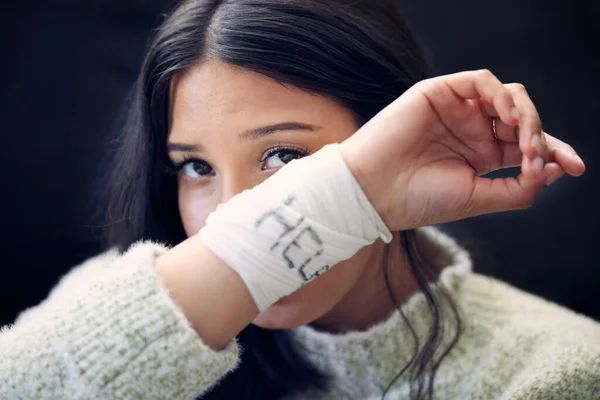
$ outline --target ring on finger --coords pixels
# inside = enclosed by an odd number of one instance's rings
[[[499,141],[498,134],[497,136],[496,121],[497,117],[493,117],[492,120],[492,130],[493,136],[495,140],[495,141]]]

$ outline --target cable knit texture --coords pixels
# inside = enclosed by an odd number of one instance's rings
[[[166,249],[153,243],[139,243],[124,255],[108,252],[87,262],[64,277],[44,303],[21,314],[13,326],[4,328],[0,336],[0,399],[191,399],[207,390],[238,364],[239,349],[235,340],[222,351],[214,351],[201,341],[171,298],[160,277],[154,272],[154,258]],[[491,278],[472,273],[469,255],[445,235],[432,227],[418,230],[429,251],[444,267],[438,282],[430,287],[436,292],[443,286],[457,304],[463,320],[463,333],[459,341],[442,363],[435,380],[435,399],[600,399],[600,324]],[[385,320],[365,331],[330,334],[304,326],[292,330],[293,341],[315,366],[332,377],[328,392],[305,392],[294,395],[292,399],[379,399],[388,385],[393,383],[386,399],[408,398],[409,386],[405,376],[395,377],[410,358],[415,347],[413,336],[399,312],[395,311]],[[422,345],[432,321],[423,295],[415,294],[402,307]],[[448,328],[443,340],[447,343],[451,338]],[[446,318],[445,323],[452,325],[453,319]]]
[[[437,292],[442,285],[452,297],[461,313],[463,332],[458,343],[443,361],[435,378],[434,399],[537,399],[541,400],[600,399],[600,324],[592,320],[491,278],[472,273],[470,256],[450,238],[436,229],[429,227],[418,230],[428,254],[437,254],[438,262],[447,261],[437,284],[430,287]],[[330,334],[305,326],[295,329],[293,335],[299,347],[318,368],[332,377],[332,383],[327,393],[315,392],[294,396],[295,399],[381,399],[386,388],[393,383],[385,399],[409,399],[409,384],[405,374],[394,380],[410,359],[415,348],[413,336],[399,312],[395,311],[389,318],[365,331]],[[402,308],[422,346],[431,325],[430,313],[424,296],[420,293],[412,296]],[[455,327],[450,308],[445,305],[443,315],[447,327]],[[451,341],[453,329],[445,329],[444,345]]]
[[[162,246],[150,243],[138,243],[122,256],[109,252],[87,262],[64,277],[45,302],[23,314],[12,327],[6,327],[0,334],[0,400],[29,399],[188,399],[209,388],[228,371],[236,366],[238,358],[238,345],[234,342],[220,352],[213,351],[200,340],[180,310],[171,299],[165,286],[153,267],[155,258],[167,249]]]

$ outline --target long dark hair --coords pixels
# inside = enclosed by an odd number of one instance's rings
[[[150,239],[174,246],[186,238],[177,204],[176,178],[165,172],[168,163],[166,145],[168,130],[168,107],[170,83],[174,76],[207,59],[215,59],[257,72],[278,81],[328,96],[351,110],[361,126],[415,83],[427,77],[426,63],[394,0],[189,0],[180,4],[161,26],[152,43],[133,91],[125,129],[119,140],[109,208],[110,244],[123,250],[140,239]],[[234,398],[265,399],[278,398],[309,388],[326,389],[328,379],[301,356],[285,330],[266,330],[250,325],[239,334],[239,341],[244,350],[240,367],[226,377],[203,398]],[[440,361],[458,339],[458,328],[450,346],[440,350],[443,329],[439,299],[427,285],[439,272],[421,254],[413,231],[402,232],[401,245],[408,256],[414,276],[429,305],[434,323],[424,344],[416,341],[413,360],[399,374],[408,373],[412,398],[428,398],[432,397],[434,376]]]

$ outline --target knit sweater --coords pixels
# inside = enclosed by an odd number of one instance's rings
[[[140,242],[121,255],[112,250],[88,261],[65,276],[43,303],[21,314],[14,325],[5,327],[0,331],[0,399],[191,399],[208,390],[222,377],[238,365],[240,348],[235,339],[223,350],[215,351],[202,342],[169,294],[154,268],[154,260],[167,249],[155,243]],[[432,227],[419,230],[429,242],[429,251],[445,266],[432,290],[439,291],[443,288],[451,295],[462,317],[462,336],[442,362],[435,379],[434,399],[600,399],[600,324],[501,282],[472,272],[468,254],[451,239]],[[318,369],[332,377],[327,392],[305,392],[294,394],[293,399],[379,399],[387,386],[393,382],[387,398],[408,398],[409,385],[405,374],[394,380],[409,360],[415,347],[413,335],[399,312],[395,312],[365,331],[330,334],[305,325],[291,330],[293,341]],[[421,344],[432,324],[425,297],[420,293],[413,296],[401,307]],[[445,307],[443,323],[449,326],[455,322]],[[446,329],[442,341],[447,344],[451,339],[452,329]]]

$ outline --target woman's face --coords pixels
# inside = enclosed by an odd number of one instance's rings
[[[262,75],[215,61],[208,61],[187,71],[172,82],[170,111],[169,154],[174,164],[180,168],[178,174],[178,197],[180,212],[187,236],[195,235],[203,226],[208,215],[219,205],[238,193],[262,182],[291,160],[313,153],[328,143],[340,143],[359,129],[350,111],[329,99],[293,87],[285,86]],[[355,256],[341,263],[291,295],[283,298],[257,317],[253,323],[264,328],[286,329],[315,321],[328,312],[358,283],[373,255],[374,246],[367,246],[359,251]]]

